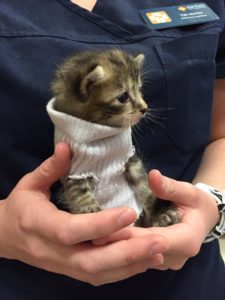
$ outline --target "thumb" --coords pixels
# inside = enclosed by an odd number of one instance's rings
[[[152,191],[155,195],[157,197],[163,200],[169,200],[177,204],[181,205],[190,206],[194,206],[195,204],[196,194],[197,192],[195,187],[191,184],[187,182],[178,181],[162,175],[158,170],[152,170],[149,174],[149,184]]]
[[[55,182],[62,177],[69,171],[70,163],[70,150],[69,146],[65,143],[58,143],[55,148],[54,154],[46,160],[33,171],[24,176],[22,180],[19,183],[20,188],[27,189],[40,190],[47,191],[51,186]]]

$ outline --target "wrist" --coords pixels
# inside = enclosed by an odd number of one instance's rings
[[[203,183],[198,183],[194,185],[201,190],[211,195],[212,199],[214,200],[212,210],[213,216],[215,216],[211,219],[214,220],[211,231],[210,232],[207,236],[205,240],[205,242],[209,242],[215,239],[219,239],[225,232],[225,191],[220,191],[217,189],[213,187]]]

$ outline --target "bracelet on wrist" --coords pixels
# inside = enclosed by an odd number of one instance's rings
[[[213,241],[213,240],[218,239],[223,235],[225,234],[225,189],[224,191],[220,191],[215,188],[203,183],[198,183],[194,185],[201,190],[206,192],[212,195],[215,200],[217,204],[220,215],[220,219],[218,223],[207,236],[204,242],[205,243]]]

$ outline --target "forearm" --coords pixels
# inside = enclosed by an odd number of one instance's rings
[[[212,115],[211,130],[211,141],[207,147],[206,147],[204,155],[198,171],[192,183],[202,182],[212,186],[220,190],[225,189],[225,79],[221,79],[216,81],[215,86]]]
[[[193,181],[194,184],[198,182],[206,183],[207,184],[212,186],[220,190],[221,190],[225,189],[225,138],[221,138],[219,139],[214,141],[208,145],[206,149],[201,163],[197,173]]]

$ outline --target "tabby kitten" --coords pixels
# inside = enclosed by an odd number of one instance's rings
[[[141,69],[144,58],[143,54],[134,56],[118,49],[111,49],[102,51],[89,51],[78,54],[65,61],[58,69],[52,85],[54,97],[47,105],[47,110],[55,126],[55,142],[63,140],[70,144],[73,154],[73,159],[70,173],[64,181],[60,199],[71,213],[89,213],[116,206],[129,206],[136,210],[139,217],[136,225],[145,227],[152,226],[165,226],[179,222],[180,216],[173,206],[157,208],[157,201],[148,186],[147,174],[140,159],[134,153],[131,137],[131,127],[141,119],[147,110],[147,106],[141,95]]]

